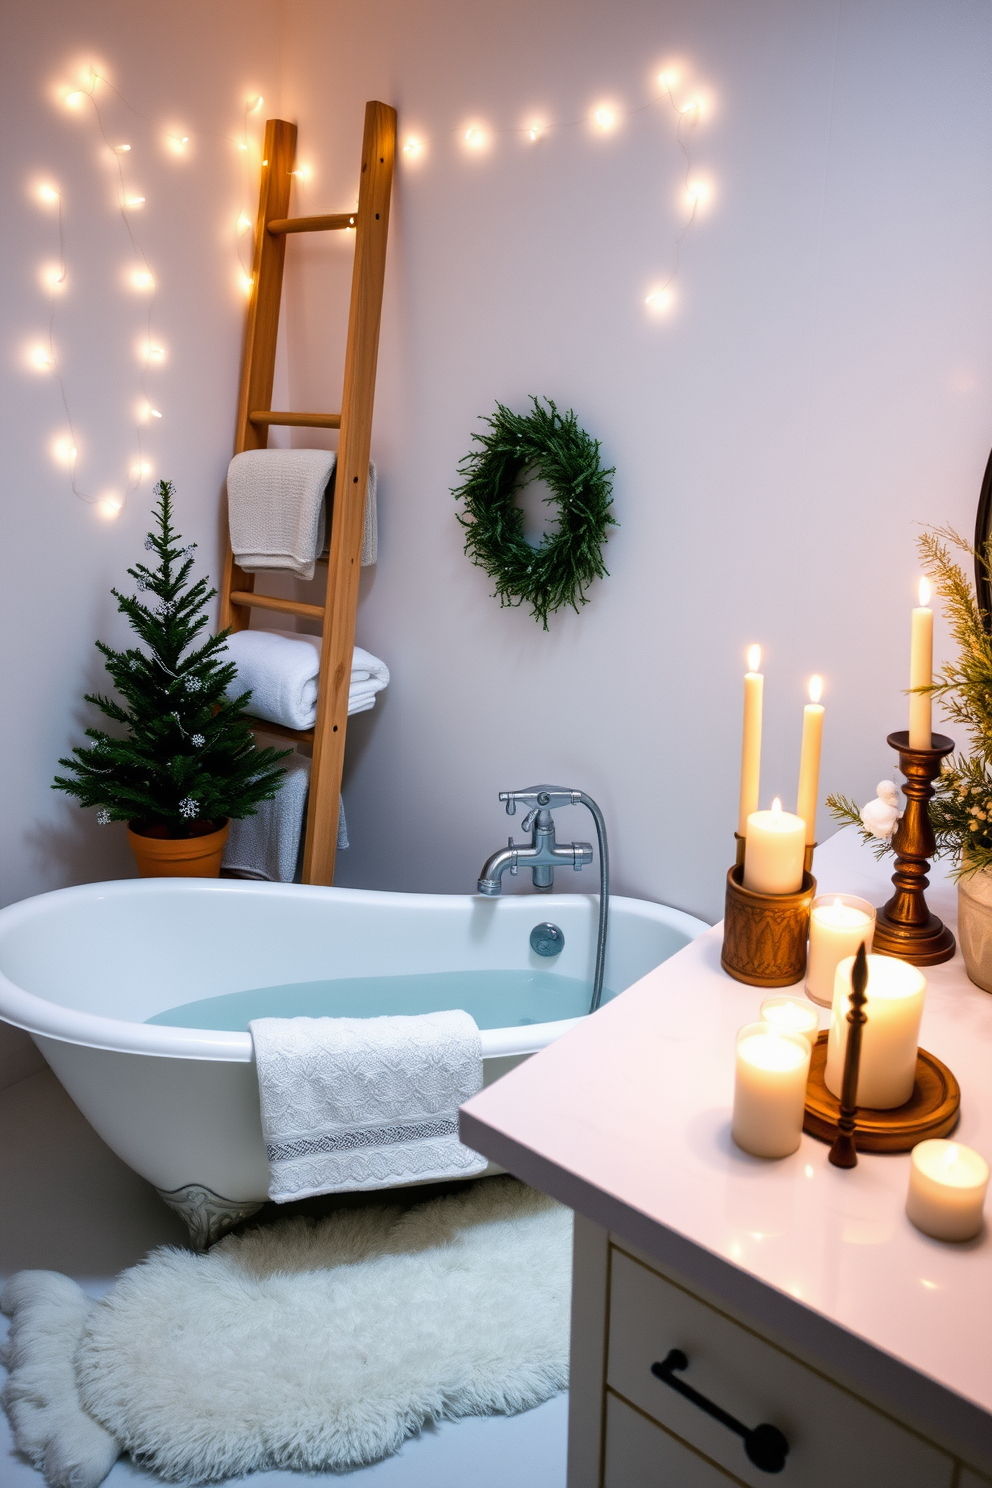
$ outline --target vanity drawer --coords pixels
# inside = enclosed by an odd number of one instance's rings
[[[741,1437],[651,1373],[651,1365],[677,1348],[686,1355],[689,1365],[676,1376],[749,1428],[768,1422],[783,1432],[790,1446],[784,1469],[773,1480],[797,1488],[939,1488],[950,1488],[955,1466],[949,1457],[729,1318],[615,1248],[611,1252],[610,1320],[607,1371],[608,1385],[742,1482],[759,1488],[774,1478],[748,1461]]]
[[[603,1488],[732,1488],[732,1479],[612,1394],[607,1393],[606,1442]]]

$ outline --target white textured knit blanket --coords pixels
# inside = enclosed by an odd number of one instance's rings
[[[262,1124],[270,1168],[269,1198],[281,1203],[317,1194],[383,1188],[413,1181],[468,1177],[485,1169],[488,1160],[459,1143],[457,1109],[482,1087],[481,1039],[476,1023],[466,1011],[454,1010],[421,1015],[368,1018],[266,1018],[250,1022],[259,1084]]]
[[[336,463],[335,452],[311,449],[263,450],[241,452],[230,461],[227,480],[230,538],[235,561],[246,573],[267,570],[289,571],[304,579],[313,579],[315,562],[325,547],[327,496],[332,486]],[[365,508],[361,566],[375,565],[377,554],[376,471],[370,461]]]
[[[310,729],[316,721],[316,702],[322,638],[295,632],[242,630],[229,635],[227,643],[228,657],[238,668],[236,678],[226,692],[231,699],[250,689],[252,697],[248,707],[252,716],[295,729]],[[372,709],[376,694],[388,685],[390,676],[386,663],[359,647],[354,647],[349,692],[348,715]]]

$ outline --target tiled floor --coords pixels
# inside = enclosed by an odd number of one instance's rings
[[[114,1156],[81,1117],[53,1076],[46,1070],[0,1093],[0,1276],[26,1267],[66,1272],[95,1295],[102,1293],[119,1270],[137,1262],[154,1244],[184,1242],[185,1230],[149,1187]],[[534,1410],[514,1417],[474,1418],[447,1424],[413,1439],[395,1456],[375,1466],[344,1475],[301,1476],[284,1472],[262,1473],[244,1481],[262,1488],[300,1488],[313,1483],[338,1483],[347,1488],[564,1488],[567,1397],[561,1396]],[[41,1476],[14,1455],[5,1418],[0,1413],[0,1488],[41,1488]],[[109,1488],[152,1484],[161,1481],[121,1460],[106,1481]]]

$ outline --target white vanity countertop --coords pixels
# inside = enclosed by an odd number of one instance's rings
[[[974,1242],[950,1246],[922,1236],[904,1215],[910,1155],[860,1154],[857,1169],[842,1172],[827,1163],[828,1146],[804,1135],[799,1152],[782,1161],[755,1160],[736,1148],[730,1137],[736,1029],[756,1017],[765,992],[734,981],[720,969],[722,926],[716,926],[548,1048],[469,1101],[462,1112],[462,1139],[510,1170],[666,1264],[883,1405],[890,1400],[931,1436],[992,1467],[992,1241],[988,1229]],[[929,969],[921,1043],[951,1067],[962,1088],[961,1120],[955,1136],[992,1160],[992,997],[969,982],[958,951],[952,961]],[[850,828],[816,850],[818,892],[852,892],[880,905],[888,896],[892,859],[879,863]],[[937,865],[927,902],[952,927],[956,920],[956,890]]]

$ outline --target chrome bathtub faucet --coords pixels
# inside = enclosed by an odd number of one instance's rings
[[[552,810],[565,805],[582,804],[592,813],[596,826],[600,865],[600,898],[598,937],[591,1011],[596,1011],[601,1001],[605,957],[609,899],[609,863],[605,822],[599,806],[582,791],[537,784],[525,790],[500,792],[499,799],[506,803],[507,816],[514,816],[518,805],[528,808],[522,824],[523,832],[532,831],[531,843],[516,844],[511,835],[507,847],[493,854],[486,862],[478,881],[478,893],[492,897],[501,894],[502,875],[508,868],[512,876],[522,867],[531,870],[534,887],[542,893],[553,889],[555,868],[570,866],[576,871],[592,861],[592,845],[585,842],[557,843]]]

